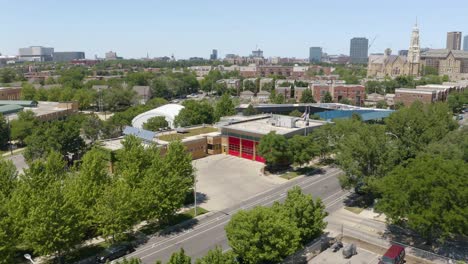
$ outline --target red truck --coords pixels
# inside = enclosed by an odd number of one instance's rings
[[[405,262],[404,257],[405,259],[405,248],[401,246],[397,245],[392,245],[387,251],[381,259],[380,258],[379,264],[401,264]]]

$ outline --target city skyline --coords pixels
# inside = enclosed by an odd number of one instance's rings
[[[394,54],[403,49],[408,49],[411,30],[417,17],[421,35],[421,47],[444,48],[448,31],[461,31],[464,36],[468,33],[468,29],[463,20],[463,12],[468,8],[468,4],[452,1],[434,11],[430,2],[424,7],[412,2],[395,1],[395,8],[405,6],[396,12],[383,12],[381,5],[368,0],[362,0],[345,3],[335,0],[336,4],[304,1],[295,1],[270,5],[265,1],[252,2],[240,1],[236,6],[210,1],[182,3],[179,1],[170,3],[137,1],[130,3],[123,1],[106,1],[92,2],[88,0],[62,3],[58,1],[46,0],[39,3],[24,1],[9,2],[0,0],[0,6],[9,11],[4,13],[5,21],[11,21],[0,26],[0,34],[8,37],[8,42],[0,43],[0,53],[7,55],[17,55],[19,48],[38,45],[49,47],[54,47],[56,51],[84,51],[87,58],[104,57],[104,53],[111,50],[126,58],[157,57],[174,55],[177,59],[193,57],[209,58],[212,49],[218,49],[218,57],[223,57],[228,53],[247,55],[257,46],[263,50],[266,58],[274,56],[308,58],[310,47],[322,47],[324,53],[349,55],[349,40],[354,37],[367,37],[370,43],[376,38],[368,53],[381,53],[387,48],[391,48]],[[450,14],[451,20],[433,20],[433,16],[446,13]],[[331,10],[330,6],[340,6]],[[47,13],[47,16],[37,15]]]

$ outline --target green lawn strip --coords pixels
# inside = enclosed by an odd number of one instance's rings
[[[138,230],[146,235],[150,235],[169,227],[174,226],[183,222],[194,218],[194,210],[193,208],[189,209],[189,210],[174,216],[171,221],[170,224],[167,224],[161,225],[157,223],[151,223],[141,228],[142,229]],[[201,207],[197,207],[197,216],[207,213],[209,211]]]
[[[68,253],[65,257],[66,263],[72,263],[88,258],[96,256],[111,245],[108,241],[104,241],[93,245],[85,246],[73,251]],[[169,227],[174,226],[183,222],[194,218],[194,209],[192,208],[184,212],[176,215],[172,220],[170,224],[163,225],[159,225],[156,223],[151,223],[138,230],[146,235],[150,235]],[[209,211],[201,207],[197,207],[197,216],[200,215],[205,214]],[[130,242],[136,239],[133,235],[127,234],[128,237],[124,240]]]
[[[357,214],[361,213],[364,209],[365,208],[357,207],[351,207],[345,206],[345,209],[356,214]]]
[[[213,127],[203,127],[199,128],[189,129],[187,133],[178,133],[162,135],[158,137],[159,140],[168,141],[168,142],[177,140],[181,140],[188,137],[203,134],[214,132],[218,131],[218,129]]]
[[[317,169],[318,168],[314,167],[310,166],[312,167],[305,167],[297,168],[282,175],[280,177],[285,179],[290,180],[301,175],[312,175]]]

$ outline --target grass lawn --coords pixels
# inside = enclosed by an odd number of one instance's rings
[[[285,179],[290,180],[300,175],[295,171],[291,171],[289,172],[288,172],[280,176],[281,178]]]
[[[192,207],[191,209],[182,213],[178,214],[175,216],[173,218],[170,222],[170,224],[160,225],[157,223],[152,223],[145,226],[140,229],[141,232],[147,235],[150,235],[155,233],[161,230],[171,226],[174,226],[183,222],[194,218],[194,210]],[[207,213],[209,211],[201,207],[197,207],[197,216]]]
[[[189,129],[187,133],[178,133],[162,135],[157,138],[161,140],[171,142],[169,141],[181,140],[188,137],[207,133],[216,132],[218,131],[218,129],[213,127],[201,127],[199,128]]]
[[[364,209],[365,208],[355,207],[351,207],[345,206],[345,209],[356,214],[357,214],[361,213]]]
[[[282,175],[280,177],[285,179],[290,180],[298,176],[303,175],[311,175],[317,168],[310,166],[312,167],[305,167],[297,168]]]
[[[69,253],[65,257],[65,263],[72,263],[92,257],[96,256],[105,249],[112,245],[109,242],[105,241],[100,243],[93,245],[83,247]],[[194,218],[194,209],[192,208],[185,212],[175,215],[170,224],[163,225],[159,225],[156,223],[152,223],[145,226],[139,230],[146,235],[150,235],[155,233],[165,228],[179,224],[183,222]],[[209,211],[201,207],[197,207],[197,215],[201,215],[206,213]],[[126,241],[133,241],[137,238],[132,235],[126,233],[126,238],[123,239]]]

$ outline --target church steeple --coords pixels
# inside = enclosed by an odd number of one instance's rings
[[[418,64],[420,60],[420,49],[419,34],[419,30],[418,25],[416,19],[416,23],[413,28],[408,54],[408,62],[411,64]]]

